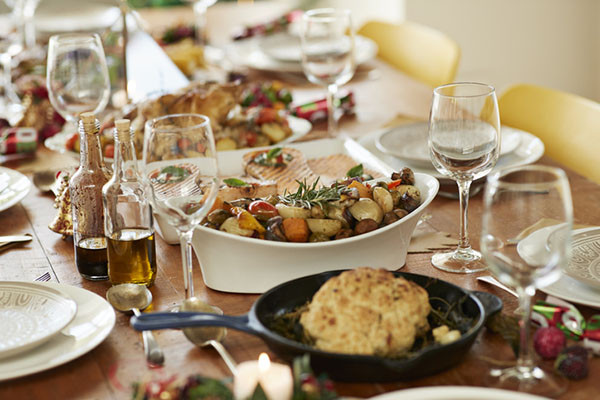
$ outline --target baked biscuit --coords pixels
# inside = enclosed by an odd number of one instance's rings
[[[347,271],[329,280],[317,291],[307,309],[301,316],[300,321],[309,336],[315,340],[315,346],[321,350],[342,353],[396,357],[404,354],[411,349],[416,337],[425,334],[429,328],[427,317],[430,311],[428,293],[420,286],[383,269],[361,268]]]

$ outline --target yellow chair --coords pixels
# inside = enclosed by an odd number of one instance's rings
[[[457,43],[442,33],[431,28],[411,22],[405,22],[399,25],[385,22],[370,21],[359,29],[357,33],[375,41],[379,47],[378,56],[398,69],[415,78],[433,87],[452,82],[454,81],[460,57],[460,49]]]
[[[552,89],[526,84],[519,84],[508,89],[499,99],[499,107],[502,124],[507,125],[530,132],[537,136],[544,142],[547,155],[566,166],[600,184],[600,103],[582,97]]]

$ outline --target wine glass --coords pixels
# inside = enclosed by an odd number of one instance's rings
[[[186,299],[194,297],[192,262],[192,238],[195,227],[199,225],[212,206],[218,193],[218,165],[214,139],[209,118],[198,114],[174,114],[160,117],[146,122],[143,155],[143,177],[149,184],[152,194],[151,202],[155,211],[177,230],[181,243],[185,293]]]
[[[20,45],[26,49],[33,49],[36,45],[36,34],[34,20],[34,14],[39,4],[40,0],[4,0],[5,4],[12,9],[16,22],[20,38]]]
[[[50,102],[58,113],[74,126],[81,112],[92,112],[97,115],[105,109],[110,97],[110,82],[104,49],[99,34],[64,34],[51,36],[49,42],[46,79]]]
[[[572,223],[572,203],[568,180],[564,172],[557,168],[534,165],[501,170],[489,175],[484,196],[484,209],[481,242],[481,249],[491,271],[498,280],[516,289],[519,297],[519,307],[522,311],[520,325],[520,352],[515,365],[505,369],[493,368],[488,379],[493,386],[532,393],[550,397],[558,396],[566,387],[565,379],[536,365],[533,359],[530,343],[531,298],[535,293],[536,288],[547,286],[558,279],[570,256],[570,246]],[[531,227],[543,220],[550,219],[557,221],[555,225],[531,231]],[[515,246],[515,238],[521,238]]]
[[[6,119],[11,121],[11,123],[16,123],[15,119],[19,119],[23,109],[21,104],[21,100],[17,94],[14,86],[12,82],[12,70],[13,58],[22,51],[22,47],[19,42],[12,33],[7,33],[0,40],[0,63],[2,66],[2,75],[0,78],[2,82],[3,94],[1,101],[0,114]]]
[[[451,252],[435,254],[432,258],[432,263],[435,267],[444,271],[458,273],[471,273],[487,268],[481,260],[481,254],[471,247],[468,235],[467,222],[467,215],[470,186],[473,180],[487,175],[496,164],[500,150],[500,124],[497,100],[494,87],[485,84],[475,83],[455,83],[437,87],[434,91],[430,115],[429,137],[428,141],[432,163],[440,173],[456,181],[459,189],[460,213],[460,235],[457,249]]]
[[[347,10],[327,9],[313,9],[303,14],[301,33],[302,65],[308,80],[316,84],[326,86],[328,90],[327,98],[328,114],[328,135],[335,138],[338,129],[335,108],[335,97],[339,86],[348,82],[355,73],[354,46],[354,29],[352,25],[351,12]]]

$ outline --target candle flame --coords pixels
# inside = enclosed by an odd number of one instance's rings
[[[258,361],[258,365],[259,371],[263,373],[267,371],[270,367],[270,360],[269,356],[265,353],[260,353]]]

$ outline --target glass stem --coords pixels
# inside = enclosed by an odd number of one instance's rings
[[[327,99],[328,115],[328,133],[330,137],[337,137],[338,129],[336,117],[336,109],[335,105],[336,95],[338,90],[338,86],[336,84],[328,85]]]
[[[458,251],[465,251],[471,249],[470,241],[468,235],[468,209],[469,193],[472,180],[458,180],[457,182],[459,190],[460,215],[460,229],[459,236]]]
[[[517,362],[517,368],[524,372],[531,369],[534,365],[530,344],[530,327],[531,305],[531,295],[523,288],[518,288],[517,290],[519,298],[519,308],[521,309],[519,325],[520,329],[520,339],[519,354]]]
[[[193,267],[192,258],[192,245],[193,229],[184,232],[180,232],[180,243],[182,259],[182,264],[184,280],[185,296],[186,300],[187,299],[194,297],[193,274],[192,265]]]

